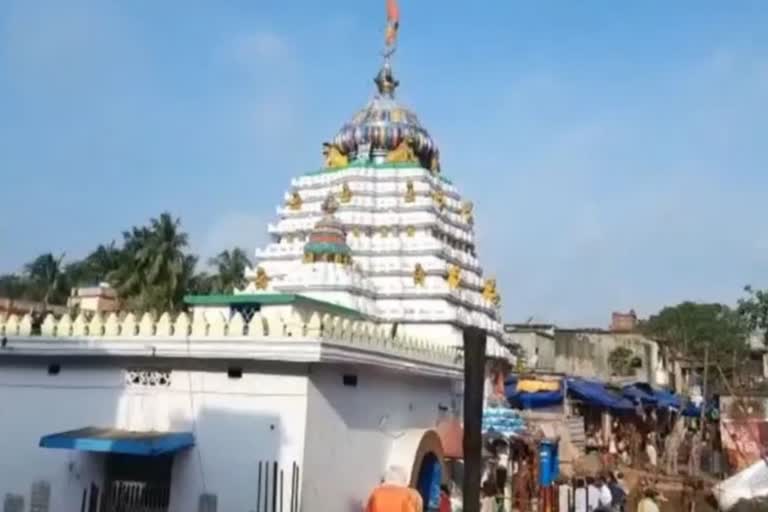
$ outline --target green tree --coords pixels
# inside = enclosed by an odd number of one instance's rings
[[[122,262],[122,251],[116,247],[115,241],[107,245],[100,245],[82,260],[76,261],[67,265],[65,271],[68,283],[72,286],[77,286],[92,285],[107,281],[110,274],[119,268]]]
[[[241,288],[246,284],[245,275],[245,270],[251,267],[251,263],[244,250],[240,248],[233,248],[235,249],[223,251],[213,258],[209,259],[209,264],[216,268],[216,274],[213,279],[213,284],[214,290],[218,292],[231,293],[237,288]]]
[[[5,274],[0,276],[0,297],[8,298],[13,300],[26,299],[35,300],[32,296],[31,284],[29,280],[26,276],[17,274]]]
[[[761,332],[764,344],[768,345],[768,290],[755,290],[750,286],[746,286],[744,290],[748,296],[739,300],[738,307],[738,311],[751,330]]]
[[[164,212],[157,218],[151,218],[149,226],[135,227],[123,233],[123,247],[117,268],[108,275],[109,281],[113,283],[120,297],[135,309],[160,311],[165,310],[177,310],[182,304],[182,299],[188,283],[193,277],[197,258],[185,253],[188,243],[188,235],[181,230],[181,221]]]
[[[45,308],[51,303],[64,304],[68,295],[68,288],[62,266],[63,254],[57,258],[51,253],[46,253],[39,256],[34,260],[25,266],[25,272],[38,300],[42,301]]]
[[[705,346],[709,344],[711,353],[710,357],[714,358],[743,352],[746,348],[746,341],[749,330],[748,326],[738,311],[718,303],[706,303],[684,302],[675,306],[666,307],[640,324],[641,330],[647,335],[667,342],[675,349],[687,355],[697,358],[702,358]]]
[[[609,353],[608,362],[614,374],[618,376],[629,376],[633,375],[633,365],[634,353],[629,349],[625,347],[617,347]]]

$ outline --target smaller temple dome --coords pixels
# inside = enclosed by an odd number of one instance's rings
[[[338,203],[330,193],[323,203],[322,209],[325,214],[321,220],[314,227],[304,248],[304,261],[308,263],[323,262],[347,264],[351,264],[351,251],[346,242],[346,231],[343,225],[334,215],[338,208]]]

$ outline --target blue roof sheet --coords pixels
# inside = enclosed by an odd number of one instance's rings
[[[86,427],[81,429],[46,435],[40,439],[39,446],[45,448],[66,449],[93,452],[117,453],[133,455],[152,456],[171,454],[195,445],[194,436],[191,432],[142,432],[122,430],[109,428]]]

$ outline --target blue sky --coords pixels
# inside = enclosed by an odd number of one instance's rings
[[[402,22],[395,71],[402,84],[398,96],[415,110],[441,146],[443,170],[476,205],[480,255],[487,273],[499,277],[507,321],[524,321],[530,317],[572,325],[605,325],[612,310],[635,308],[641,315],[683,299],[735,301],[745,283],[768,288],[768,143],[768,9],[763,1],[687,1],[479,2],[401,0]],[[3,0],[0,11],[0,272],[14,271],[42,251],[66,252],[72,259],[166,209],[183,219],[194,249],[207,256],[236,244],[250,249],[265,242],[265,228],[292,176],[319,168],[321,146],[372,94],[384,23],[384,1],[209,1]]]

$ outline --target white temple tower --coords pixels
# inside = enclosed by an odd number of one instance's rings
[[[256,250],[256,267],[248,275],[249,285],[237,294],[299,294],[354,309],[376,322],[391,325],[395,333],[438,341],[451,345],[462,344],[462,326],[478,326],[489,332],[488,353],[500,355],[502,333],[495,279],[485,279],[476,252],[472,203],[463,199],[456,187],[442,175],[437,145],[415,115],[394,97],[397,85],[387,56],[376,78],[377,93],[329,143],[324,144],[325,168],[293,179],[282,204],[277,209],[278,220],[268,227],[272,240],[264,249]]]

